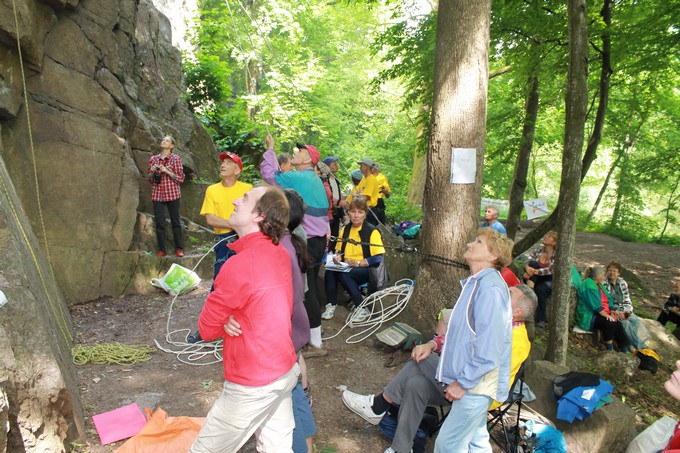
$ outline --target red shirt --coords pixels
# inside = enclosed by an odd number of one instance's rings
[[[610,314],[609,301],[606,295],[602,289],[598,287],[600,292],[601,299],[601,303],[602,307],[605,312],[605,313]]]
[[[176,200],[181,198],[180,185],[185,179],[180,157],[172,152],[163,159],[160,154],[152,155],[149,160],[148,165],[148,179],[152,186],[152,201],[166,202]],[[151,170],[154,165],[163,165],[175,175],[171,177],[164,172],[160,172],[161,180],[159,184],[153,183],[153,176],[155,172]]]
[[[199,329],[202,339],[209,340],[223,337],[223,355],[224,377],[229,382],[249,386],[264,386],[274,381],[290,371],[297,359],[292,340],[291,318],[293,309],[293,291],[291,261],[288,251],[280,244],[276,245],[260,231],[246,235],[228,246],[238,253],[225,262],[214,282],[214,290],[207,298],[199,319]],[[225,334],[224,327],[232,314],[239,323],[243,334],[233,337]]]

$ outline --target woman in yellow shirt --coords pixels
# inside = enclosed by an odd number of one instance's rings
[[[338,240],[333,248],[339,255],[335,258],[337,264],[344,262],[350,268],[348,272],[326,269],[325,278],[325,285],[327,301],[326,309],[322,316],[323,319],[331,319],[334,315],[337,304],[337,288],[338,282],[347,290],[355,306],[359,306],[363,299],[360,289],[361,285],[369,283],[369,267],[378,267],[383,260],[383,256],[385,252],[380,231],[375,227],[365,221],[369,209],[365,198],[358,196],[354,196],[349,205],[349,213],[350,223],[341,229]],[[369,311],[364,308],[356,315],[355,320],[360,321],[369,316]]]

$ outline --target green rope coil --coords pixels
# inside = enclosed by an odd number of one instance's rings
[[[126,345],[116,342],[111,343],[88,345],[76,345],[72,350],[73,363],[76,365],[84,365],[89,363],[96,364],[105,364],[132,365],[150,360],[151,354],[156,348],[145,345]]]

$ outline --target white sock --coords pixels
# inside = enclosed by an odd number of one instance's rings
[[[317,348],[321,348],[323,347],[323,343],[321,337],[321,326],[314,328],[310,328],[310,337],[309,344]]]

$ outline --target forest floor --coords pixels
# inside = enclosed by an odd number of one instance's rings
[[[130,366],[108,365],[86,365],[76,367],[86,419],[86,442],[76,446],[75,452],[114,452],[123,442],[102,446],[92,422],[92,416],[135,402],[144,407],[161,407],[171,416],[204,417],[220,393],[223,380],[222,363],[202,366],[190,365],[178,361],[177,355],[156,350],[149,361]],[[355,345],[344,342],[351,333],[347,328],[334,338],[324,342],[329,353],[326,357],[307,359],[312,386],[313,408],[319,431],[314,438],[315,452],[382,452],[390,443],[376,427],[369,425],[344,407],[338,387],[343,385],[362,393],[374,393],[380,390],[401,367],[385,367],[390,360],[400,363],[408,359],[408,353],[390,350],[377,344],[374,337]],[[173,298],[160,290],[154,295],[108,298],[72,307],[77,345],[114,342],[155,346],[154,339],[166,347],[165,341],[167,329],[195,329],[198,316],[211,282],[203,282],[196,290],[177,299],[170,309]],[[628,279],[638,312],[654,318],[670,293],[672,278],[680,278],[680,248],[662,245],[629,243],[603,234],[578,233],[575,252],[576,262],[580,268],[593,263],[605,264],[614,259],[635,275]],[[675,358],[659,350],[663,362],[655,376],[638,370],[629,384],[617,388],[615,394],[631,402],[638,415],[635,423],[641,428],[665,413],[680,419],[680,404],[663,392],[663,383],[674,368]],[[333,320],[323,322],[324,336],[332,336],[342,329],[348,312],[340,306]],[[572,341],[580,348],[592,348],[589,342],[572,335]],[[255,451],[252,439],[241,451]],[[186,331],[175,334],[174,338],[184,337]]]

